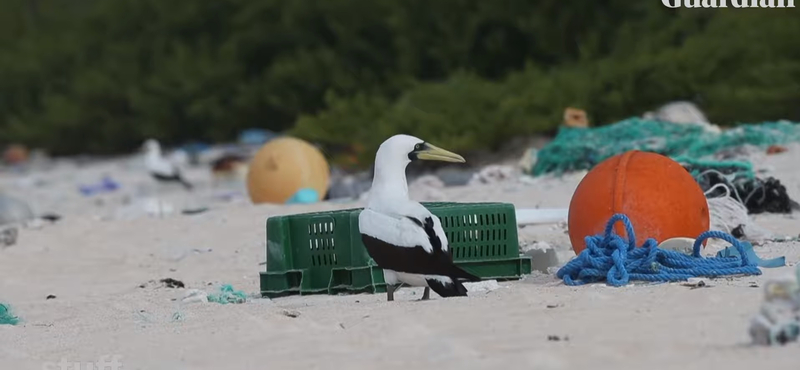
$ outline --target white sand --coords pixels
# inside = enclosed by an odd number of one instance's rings
[[[401,289],[395,302],[386,302],[386,295],[310,296],[251,300],[244,304],[193,303],[182,307],[183,321],[172,321],[181,297],[192,287],[213,292],[224,282],[253,295],[259,291],[258,274],[265,256],[265,219],[271,215],[360,206],[360,203],[295,206],[253,206],[245,202],[211,202],[209,189],[197,190],[201,196],[187,201],[211,206],[211,211],[193,216],[174,214],[159,218],[145,215],[136,197],[152,193],[151,180],[117,161],[75,169],[68,165],[27,177],[0,173],[0,190],[26,199],[40,212],[54,211],[65,216],[57,224],[21,229],[18,243],[0,251],[0,302],[10,303],[24,322],[17,326],[0,326],[0,369],[85,369],[105,356],[118,355],[124,369],[449,369],[453,368],[591,369],[798,369],[800,343],[783,348],[749,348],[748,322],[761,303],[763,289],[750,287],[753,283],[761,285],[771,277],[790,274],[794,268],[764,269],[763,276],[713,280],[713,287],[693,290],[679,284],[643,285],[613,288],[602,285],[567,287],[551,275],[535,274],[519,282],[503,282],[498,289],[473,293],[470,297],[417,302],[421,289]],[[540,179],[531,184],[516,183],[441,189],[435,197],[456,201],[506,201],[521,207],[566,207],[581,175],[571,175],[561,180]],[[793,199],[800,199],[800,149],[758,161],[786,184]],[[545,241],[559,249],[561,258],[571,256],[568,238],[561,227],[545,225],[520,230],[521,244]],[[122,191],[104,196],[103,206],[77,193],[76,184],[98,180],[104,170],[123,183]],[[780,234],[798,236],[800,224],[793,216],[765,215],[754,218],[761,225]],[[800,260],[800,242],[771,243],[756,250],[763,258],[785,255],[790,266]],[[187,289],[166,289],[146,282],[169,277],[184,281]],[[188,200],[177,189],[163,195],[176,206]],[[191,179],[207,182],[207,174],[193,170]],[[62,359],[82,366],[58,367]],[[125,212],[118,211],[126,196],[130,200]],[[562,341],[548,341],[548,336],[559,336]]]

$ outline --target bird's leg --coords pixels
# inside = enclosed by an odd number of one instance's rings
[[[387,285],[387,301],[393,301],[394,299],[394,293],[396,289],[396,286],[388,284]]]
[[[419,300],[424,301],[431,299],[430,298],[430,288],[425,286],[424,291],[422,298]]]

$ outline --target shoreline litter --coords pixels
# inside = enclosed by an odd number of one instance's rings
[[[654,238],[647,239],[642,246],[637,247],[635,234],[629,218],[622,214],[616,214],[608,221],[604,234],[586,237],[587,247],[575,258],[558,270],[557,277],[563,280],[566,285],[580,285],[603,282],[615,287],[627,285],[630,281],[669,282],[682,281],[698,277],[716,277],[730,275],[760,275],[761,271],[755,261],[751,261],[741,242],[730,235],[719,231],[708,231],[702,234],[695,240],[692,256],[676,251],[659,248]],[[730,242],[739,252],[739,256],[725,257],[703,257],[699,254],[702,242],[710,238],[717,238]],[[613,227],[620,220],[624,225],[628,240],[624,240],[621,236],[614,234]]]

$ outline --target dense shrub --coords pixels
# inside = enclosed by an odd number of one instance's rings
[[[189,140],[230,140],[241,128],[260,127],[289,132],[333,148],[362,143],[365,163],[383,138],[397,132],[412,133],[455,150],[497,147],[514,135],[553,131],[565,106],[585,108],[597,125],[637,114],[670,100],[685,99],[698,103],[714,122],[725,124],[780,119],[800,120],[800,37],[800,14],[791,10],[667,10],[659,1],[599,0],[506,0],[493,2],[474,0],[263,0],[171,1],[149,0],[0,0],[0,144],[17,140],[45,148],[56,154],[109,153],[131,150],[150,135],[174,144]]]

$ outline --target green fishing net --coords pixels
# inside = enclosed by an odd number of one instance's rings
[[[8,306],[4,304],[0,303],[0,325],[17,325],[19,322],[19,318],[11,314]]]
[[[732,129],[719,132],[702,125],[682,124],[637,118],[630,118],[614,124],[593,128],[581,128],[561,127],[555,139],[538,153],[536,163],[529,172],[535,176],[547,174],[560,174],[565,172],[590,169],[607,158],[632,150],[650,151],[671,157],[682,163],[693,164],[697,167],[731,168],[738,169],[743,176],[752,177],[752,170],[746,162],[717,162],[706,158],[725,150],[748,145],[763,147],[800,141],[800,124],[787,121],[767,122],[756,124],[744,124]]]
[[[231,285],[227,284],[221,286],[219,293],[213,294],[208,294],[208,301],[222,304],[235,303],[237,304],[246,302],[247,295],[242,291],[235,290]]]

